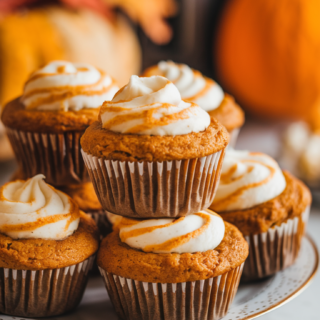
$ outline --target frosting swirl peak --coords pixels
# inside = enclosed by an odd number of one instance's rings
[[[32,74],[28,81],[26,82],[21,100],[27,109],[32,110],[73,110],[77,111],[86,108],[97,108],[106,100],[110,100],[119,88],[111,77],[103,72],[88,64],[80,63],[72,63],[64,61],[54,61]]]
[[[220,181],[215,198],[211,206],[212,209],[220,212],[247,209],[268,201],[274,198],[282,193],[286,186],[286,181],[282,172],[276,161],[265,154],[256,152],[241,151],[229,149],[226,153],[222,169]]]
[[[221,217],[215,213],[210,211],[200,211],[200,212],[177,219],[165,219],[135,220],[126,218],[122,218],[117,227],[120,231],[119,235],[121,240],[131,247],[142,250],[146,252],[163,253],[183,253],[204,252],[208,250],[212,250],[218,246],[224,237],[225,227],[224,223]]]
[[[0,232],[14,239],[24,239],[35,238],[61,240],[67,237],[77,230],[80,218],[79,209],[67,195],[55,189],[44,182],[44,176],[40,174],[26,181],[20,180],[9,182],[0,188]]]
[[[210,116],[195,103],[182,101],[178,90],[170,81],[165,78],[160,76],[156,76],[145,78],[136,76],[132,76],[129,83],[117,92],[113,99],[104,103],[100,110],[100,115],[103,128],[116,132],[146,135],[182,135],[194,132],[199,132],[205,130],[210,124]]]
[[[146,76],[157,75],[163,76],[170,80],[178,89],[183,99],[194,102],[207,111],[215,110],[221,103],[224,97],[224,93],[221,87],[213,80],[202,75],[199,71],[192,69],[185,64],[178,64],[171,61],[160,61],[157,65],[146,70],[145,74]]]

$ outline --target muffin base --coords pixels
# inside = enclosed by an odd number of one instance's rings
[[[252,281],[264,278],[284,269],[293,264],[299,254],[302,238],[305,232],[309,215],[310,207],[307,207],[305,211],[298,217],[292,219],[288,219],[280,225],[270,229],[266,232],[254,235],[244,236],[249,245],[249,255],[245,263],[245,264],[241,281]]]
[[[149,283],[121,277],[107,272],[101,268],[99,268],[104,279],[108,293],[117,314],[120,319],[129,320],[146,320],[150,319],[157,320],[185,320],[189,319],[198,320],[214,320],[219,319],[226,315],[230,304],[231,304],[237,291],[243,267],[243,263],[241,265],[219,276],[212,278],[190,282],[174,283]]]
[[[84,261],[75,265],[58,269],[34,270],[20,270],[4,268],[0,268],[0,313],[22,317],[48,317],[62,314],[75,308],[81,301],[88,279],[88,273],[91,268],[95,258],[95,254]]]
[[[159,218],[170,217],[172,218],[184,216],[203,210],[209,207],[213,200],[220,177],[222,164],[224,156],[225,149],[203,158],[158,162],[134,162],[111,160],[104,160],[88,154],[82,150],[83,157],[96,193],[103,208],[112,213],[120,213],[124,216],[134,218]]]
[[[7,134],[9,138],[20,167],[20,171],[24,179],[30,178],[37,174],[41,173],[45,175],[47,183],[58,186],[89,181],[89,177],[84,164],[80,151],[80,139],[84,131],[76,131],[61,133],[37,133],[14,130],[6,127]]]

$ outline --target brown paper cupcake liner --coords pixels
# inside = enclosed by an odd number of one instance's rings
[[[108,219],[105,211],[103,210],[96,210],[98,211],[86,212],[86,214],[90,215],[97,225],[99,230],[100,235],[100,239],[104,238],[106,235],[112,232],[112,225],[110,221]]]
[[[19,270],[4,268],[0,268],[0,313],[22,317],[47,317],[61,314],[73,309],[80,303],[87,283],[88,273],[91,268],[95,258],[95,254],[86,260],[78,264],[63,268],[32,271],[30,270]]]
[[[300,249],[301,241],[305,231],[309,215],[310,207],[308,207],[302,214],[301,216],[290,219],[280,225],[268,230],[267,232],[259,234],[247,236],[245,238],[249,245],[249,255],[245,263],[245,264],[241,281],[251,281],[263,278],[275,274],[275,273],[288,267],[293,264],[297,257]]]
[[[185,216],[208,208],[213,201],[220,176],[225,149],[208,156],[196,159],[156,162],[133,162],[106,160],[101,159],[86,153],[82,150],[83,157],[92,182],[102,207],[106,210],[112,213],[117,213],[127,217],[140,218],[155,218],[176,217]]]
[[[120,319],[127,320],[192,320],[213,320],[220,319],[225,316],[232,302],[237,291],[243,267],[243,264],[220,276],[198,281],[178,283],[152,283],[142,282],[118,276],[99,268],[104,279],[108,293],[117,314]]]
[[[237,140],[240,130],[240,128],[238,128],[233,130],[229,133],[230,135],[230,137],[228,147],[234,148],[236,144]]]
[[[89,181],[89,177],[82,159],[80,149],[80,139],[84,131],[78,132],[69,132],[58,134],[38,133],[19,131],[8,128],[6,128],[7,132],[9,138],[18,162],[24,179],[30,178],[37,174],[41,173],[45,175],[47,183],[51,184],[56,186]]]

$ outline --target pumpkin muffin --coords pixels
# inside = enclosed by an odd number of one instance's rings
[[[177,88],[168,80],[160,76],[141,78],[132,75],[130,82],[126,86],[119,90],[112,100],[104,103],[100,110],[99,120],[91,125],[84,134],[81,141],[85,163],[102,207],[109,212],[135,218],[168,217],[184,216],[206,208],[210,205],[213,199],[222,164],[224,151],[228,143],[228,134],[224,127],[215,120],[211,122],[209,115],[195,103],[183,101]]]
[[[112,216],[110,216],[110,221],[108,213],[103,210],[95,192],[93,185],[90,181],[86,183],[78,184],[64,186],[59,188],[62,191],[71,197],[78,206],[80,210],[84,211],[85,213],[90,215],[96,223],[99,229],[101,238],[105,236],[112,231],[112,227],[114,220]]]
[[[144,71],[143,76],[148,76],[159,75],[165,77],[174,83],[180,92],[182,99],[194,102],[208,112],[211,117],[216,119],[227,129],[231,136],[229,145],[233,147],[235,144],[240,129],[244,122],[244,112],[235,102],[231,96],[223,92],[222,88],[213,80],[202,75],[199,71],[195,70],[184,64],[178,64],[171,61],[161,61],[156,65],[149,68]]]
[[[293,264],[299,252],[302,238],[305,232],[311,201],[311,195],[309,189],[299,180],[286,171],[282,172],[277,163],[270,157],[262,153],[242,151],[228,150],[223,166],[220,183],[214,200],[210,208],[220,214],[224,220],[234,224],[242,232],[249,244],[249,256],[244,268],[243,280],[254,280],[271,275]]]
[[[0,279],[0,283],[3,293],[0,297],[0,312],[6,314],[22,317],[48,317],[64,313],[74,308],[79,304],[86,286],[88,274],[99,246],[97,228],[93,220],[87,215],[81,212],[73,200],[65,194],[46,184],[43,180],[44,175],[38,175],[26,181],[18,180],[6,184],[0,188]],[[8,288],[7,283],[11,283]]]
[[[118,88],[113,79],[103,72],[98,70],[90,65],[77,63],[73,64],[65,61],[54,61],[32,74],[25,85],[23,95],[7,104],[4,109],[1,117],[6,129],[24,178],[29,178],[39,173],[44,173],[49,183],[57,186],[84,182],[89,180],[80,152],[80,137],[88,126],[97,120],[100,105],[106,100],[111,99]]]
[[[219,319],[224,316],[236,293],[242,271],[243,264],[248,254],[248,246],[239,230],[234,226],[222,220],[216,213],[208,210],[198,212],[188,216],[175,219],[136,220],[124,218],[117,225],[117,230],[110,234],[102,241],[97,260],[100,271],[104,278],[110,298],[120,319],[136,320],[145,319],[168,319],[176,320],[181,319],[183,314],[186,319],[205,320]]]

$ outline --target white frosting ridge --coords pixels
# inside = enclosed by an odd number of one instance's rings
[[[157,66],[154,67],[147,70],[146,75],[159,75],[163,76],[175,84],[181,95],[182,99],[188,100],[194,102],[207,111],[215,110],[221,103],[224,97],[224,93],[221,87],[214,81],[204,76],[198,71],[192,69],[185,64],[178,64],[171,61],[160,61]]]
[[[46,184],[43,180],[45,177],[40,174],[25,181],[19,180],[12,182],[6,184],[0,188],[0,232],[14,239],[25,239],[36,238],[57,240],[61,240],[69,236],[77,230],[80,218],[78,209],[67,195]]]
[[[183,101],[177,88],[169,81],[163,77],[159,76],[148,77],[146,78],[136,76],[132,76],[129,83],[121,89],[118,92],[111,101],[106,101],[101,108],[100,113],[103,128],[116,132],[123,133],[128,133],[144,135],[182,135],[194,132],[200,132],[205,130],[210,124],[210,116],[202,109],[194,103]]]
[[[218,212],[248,209],[268,201],[276,197],[282,193],[286,186],[286,180],[277,162],[265,154],[256,152],[242,151],[229,149],[226,153],[222,168],[221,178],[215,198],[211,207]]]
[[[21,102],[25,105],[26,109],[35,110],[62,110],[66,111],[71,110],[78,111],[85,108],[98,108],[103,102],[112,98],[119,88],[112,78],[103,72],[88,64],[80,63],[72,63],[64,61],[53,61],[31,75],[24,88],[24,92],[21,98]]]
[[[174,219],[164,219],[138,220],[123,218],[117,226],[120,231],[120,240],[133,248],[142,250],[146,252],[163,253],[185,253],[204,252],[208,250],[212,250],[218,246],[224,237],[225,227],[224,223],[221,217],[214,213],[209,211],[202,211],[182,218]]]

